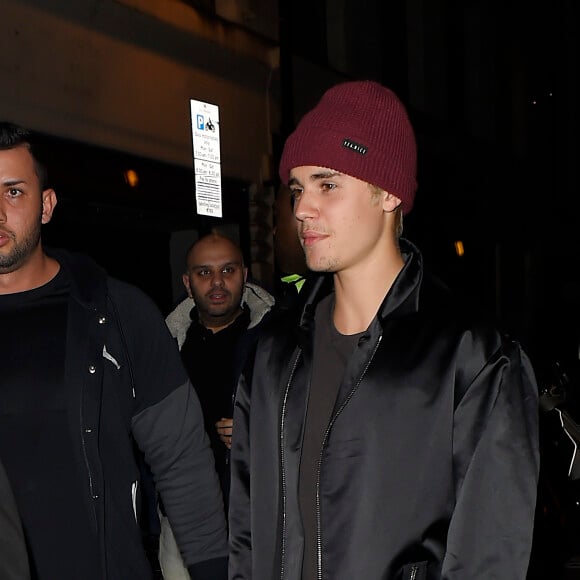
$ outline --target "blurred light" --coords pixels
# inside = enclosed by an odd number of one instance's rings
[[[126,182],[129,186],[133,188],[137,187],[137,186],[139,182],[139,178],[137,172],[131,169],[124,171],[124,178]]]
[[[462,257],[464,254],[464,246],[462,241],[460,240],[454,242],[455,249],[457,256]]]

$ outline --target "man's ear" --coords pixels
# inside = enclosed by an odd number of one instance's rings
[[[52,189],[47,189],[42,192],[42,213],[41,224],[47,224],[51,220],[54,209],[57,203],[57,199],[55,191]]]
[[[401,200],[395,195],[385,191],[383,199],[383,212],[390,213],[396,210],[397,207],[401,204]]]
[[[190,281],[189,277],[187,273],[182,274],[182,281],[186,289],[187,293],[190,298],[192,298],[192,294],[190,285]]]
[[[243,283],[245,284],[247,280],[248,268],[249,267],[244,267],[243,270]]]

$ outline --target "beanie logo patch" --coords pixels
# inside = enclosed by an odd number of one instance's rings
[[[347,138],[343,140],[342,146],[359,154],[364,156],[368,152],[368,147],[361,144],[355,142]]]

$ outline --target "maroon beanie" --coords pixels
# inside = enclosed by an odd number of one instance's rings
[[[416,177],[416,146],[414,133],[403,104],[391,90],[373,81],[353,81],[339,84],[327,90],[317,105],[302,118],[295,130],[286,141],[280,163],[279,174],[283,183],[288,183],[290,171],[295,167],[306,166],[327,167],[377,186],[401,199],[403,213],[408,213],[412,207],[417,186]]]

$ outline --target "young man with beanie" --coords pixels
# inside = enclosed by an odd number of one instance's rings
[[[298,232],[310,270],[321,272],[320,281],[309,296],[295,332],[273,330],[261,337],[254,363],[240,383],[235,401],[230,508],[230,580],[341,580],[524,580],[531,546],[539,461],[536,381],[529,360],[517,343],[505,338],[478,317],[459,307],[456,299],[424,270],[421,254],[413,244],[401,238],[402,216],[412,209],[416,187],[416,143],[405,108],[393,92],[373,81],[341,83],[327,91],[314,109],[307,113],[287,140],[280,163],[280,177],[293,191]],[[325,293],[323,280],[331,275],[334,289]]]

